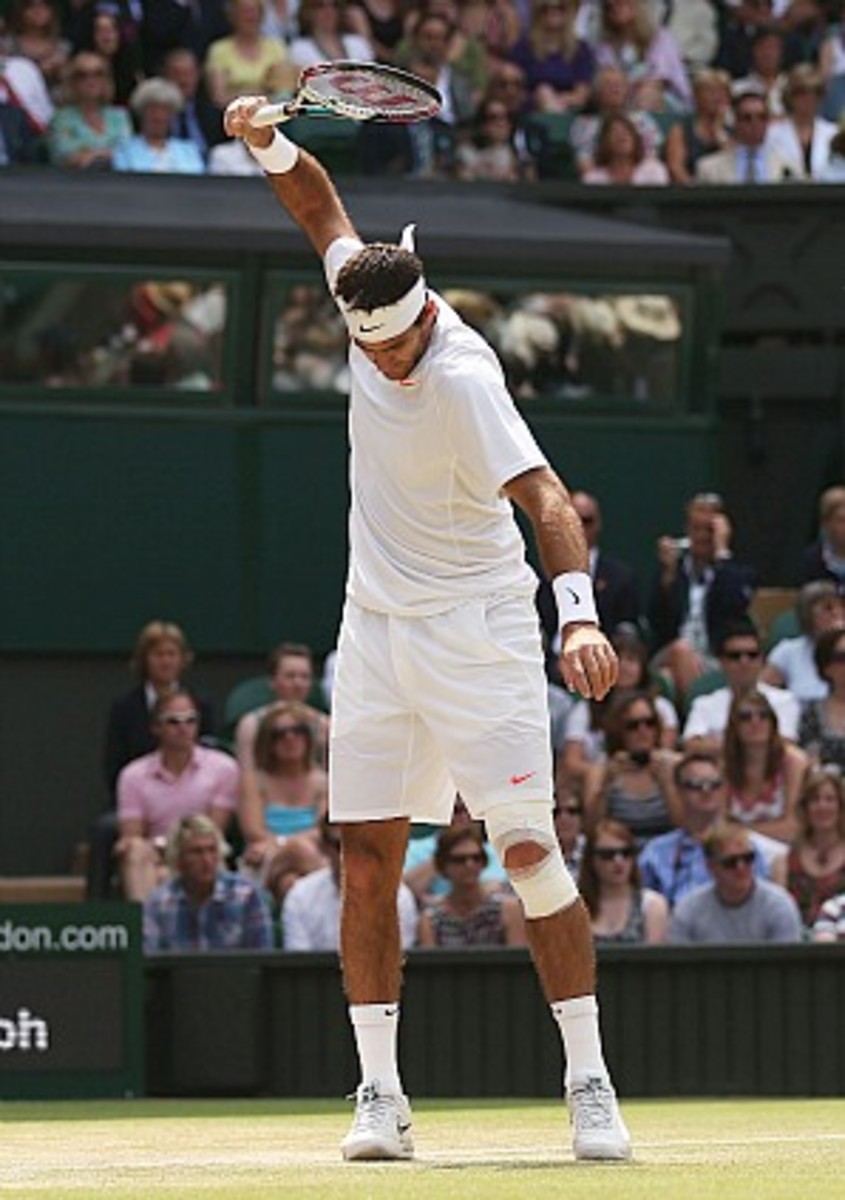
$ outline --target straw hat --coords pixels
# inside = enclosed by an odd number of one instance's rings
[[[640,294],[618,297],[615,302],[616,311],[621,322],[629,332],[661,341],[675,341],[681,336],[682,328],[676,307],[669,296],[663,295]]]

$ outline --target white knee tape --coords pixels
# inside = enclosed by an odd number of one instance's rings
[[[521,900],[526,918],[533,919],[548,916],[567,908],[578,898],[578,891],[559,849],[551,850],[544,860],[535,866],[509,873],[512,885]]]
[[[530,867],[507,870],[512,884],[522,903],[527,918],[534,919],[551,915],[570,906],[578,898],[578,890],[564,862],[555,833],[550,803],[525,801],[520,804],[498,805],[484,815],[488,834],[504,865],[507,851],[510,847],[530,842],[539,845],[547,852],[544,858]]]

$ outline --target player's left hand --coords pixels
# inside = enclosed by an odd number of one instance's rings
[[[589,624],[570,624],[564,629],[560,659],[560,672],[565,685],[570,690],[576,692],[586,699],[602,700],[617,681],[618,661],[615,651],[604,634],[597,626]]]

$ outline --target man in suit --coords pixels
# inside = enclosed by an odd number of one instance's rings
[[[204,86],[199,62],[193,50],[183,47],[170,50],[163,61],[162,76],[178,88],[183,98],[183,106],[180,112],[174,114],[171,130],[171,136],[191,141],[197,146],[204,161],[207,160],[210,149],[225,140],[221,112],[211,101]]]
[[[589,569],[593,582],[597,609],[602,628],[611,634],[622,624],[639,626],[639,605],[637,584],[633,569],[625,563],[605,554],[598,545],[602,527],[602,515],[598,500],[585,490],[571,492],[571,503],[581,519],[589,553]],[[547,581],[542,580],[537,595],[537,605],[549,648],[547,667],[553,667],[557,651],[554,646],[558,626],[557,611],[552,590]]]
[[[766,136],[769,124],[769,112],[765,94],[757,88],[745,88],[735,92],[733,101],[734,123],[734,137],[727,149],[703,156],[696,165],[696,182],[708,184],[757,184],[796,181],[802,177],[803,169],[800,164],[787,158],[777,149],[766,144]]]
[[[756,584],[756,572],[753,567],[733,557],[731,546],[732,529],[720,496],[714,493],[697,493],[686,504],[686,536],[680,540],[667,535],[660,536],[657,543],[658,570],[651,593],[648,617],[657,654],[655,665],[672,677],[678,697],[683,697],[694,679],[717,666],[716,654],[725,622],[746,615]]]

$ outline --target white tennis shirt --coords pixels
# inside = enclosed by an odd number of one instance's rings
[[[548,463],[509,395],[498,359],[490,348],[439,295],[430,293],[439,308],[432,339],[412,378],[398,383],[384,377],[353,342],[350,346],[350,557],[346,595],[365,608],[397,616],[424,616],[445,611],[474,597],[517,591],[532,594],[537,580],[525,557],[525,545],[502,487],[521,473]],[[340,267],[363,243],[345,237],[330,244],[325,256],[326,277],[332,294]]]

